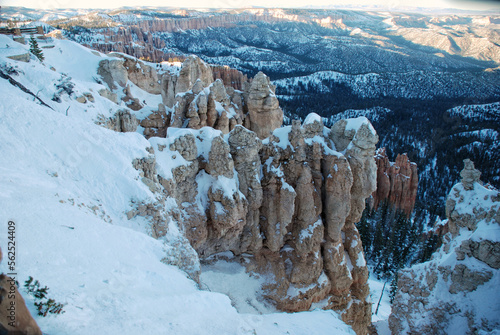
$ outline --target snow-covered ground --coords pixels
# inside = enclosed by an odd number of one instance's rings
[[[389,297],[390,290],[390,286],[391,282],[386,282],[382,280],[377,280],[374,274],[370,273],[370,276],[368,282],[370,289],[370,298],[372,302],[372,322],[376,328],[379,335],[390,335],[391,333],[388,326],[388,319],[391,312],[390,295]]]
[[[246,291],[255,290],[257,283],[238,268],[222,264],[206,268],[201,280],[213,290],[202,290],[182,271],[168,264],[168,257],[176,257],[171,242],[181,239],[178,229],[170,229],[166,240],[156,240],[148,234],[150,223],[140,215],[128,221],[126,213],[138,202],[152,203],[158,198],[141,180],[139,172],[132,167],[133,159],[150,156],[146,149],[152,145],[140,133],[119,133],[97,126],[95,122],[99,115],[108,117],[123,108],[98,95],[97,91],[104,87],[95,81],[98,63],[106,56],[94,53],[72,42],[55,40],[53,49],[43,49],[46,58],[44,65],[33,58],[28,64],[6,59],[6,52],[0,52],[0,68],[17,70],[10,75],[54,109],[41,105],[30,96],[0,77],[0,246],[6,251],[9,219],[15,223],[15,270],[8,269],[6,260],[0,264],[0,272],[15,272],[28,306],[44,333],[51,334],[277,334],[354,334],[351,328],[345,325],[334,312],[319,310],[291,314],[275,312],[252,295],[246,296],[257,309],[251,310],[240,297],[230,299],[228,289],[231,277],[235,288],[239,281]],[[36,315],[33,299],[21,286],[30,276],[49,287],[49,297],[64,304],[64,314],[41,317]],[[70,81],[74,86],[72,95],[61,95],[61,104],[51,100],[62,80]],[[17,44],[5,36],[0,36],[0,48],[12,47],[27,50],[28,46]],[[87,91],[93,94],[95,102],[79,103],[74,99]],[[158,98],[144,93],[140,96],[152,107]]]
[[[278,312],[274,307],[262,298],[261,286],[264,280],[257,275],[246,273],[245,267],[241,262],[245,262],[245,257],[241,258],[233,258],[232,253],[228,252],[212,256],[210,260],[202,265],[202,270],[201,279],[202,287],[213,292],[218,292],[227,295],[231,300],[232,305],[240,312],[255,314],[261,317],[254,317],[254,320],[261,320],[262,315],[276,313]],[[370,298],[372,302],[372,321],[379,335],[390,335],[388,319],[391,312],[390,295],[390,281],[384,286],[385,280],[378,280],[374,274],[370,273],[370,277],[368,281],[370,288]],[[325,302],[314,303],[310,310],[314,312],[319,312],[321,307]]]

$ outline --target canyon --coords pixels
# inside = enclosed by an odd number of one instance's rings
[[[357,226],[367,205],[374,211],[386,204],[412,218],[420,176],[412,153],[396,155],[393,148],[381,149],[397,131],[385,135],[375,130],[382,119],[395,123],[390,109],[348,110],[331,118],[311,112],[297,118],[286,112],[286,80],[274,82],[263,72],[206,63],[203,56],[175,55],[175,61],[149,62],[144,59],[163,59],[165,55],[152,53],[130,55],[126,47],[106,55],[64,39],[54,41],[54,48],[46,49],[47,63],[19,63],[1,54],[2,89],[10,93],[23,86],[21,103],[25,110],[19,110],[7,101],[3,102],[5,157],[18,157],[28,149],[38,164],[26,164],[43,182],[24,182],[47,193],[43,200],[53,210],[39,212],[43,205],[35,204],[41,223],[53,236],[40,230],[22,233],[37,242],[39,233],[54,244],[71,242],[83,248],[77,253],[56,254],[57,265],[78,264],[78,277],[70,271],[73,280],[63,280],[57,267],[37,265],[33,256],[22,258],[63,293],[77,292],[68,299],[68,314],[74,317],[69,327],[81,327],[78,321],[95,308],[85,295],[113,305],[118,316],[128,319],[128,313],[112,304],[119,294],[132,295],[120,289],[138,263],[125,271],[116,264],[141,260],[140,285],[151,283],[154,300],[167,282],[173,287],[188,277],[200,288],[211,289],[203,282],[202,267],[218,259],[242,266],[251,277],[260,279],[259,298],[280,311],[318,315],[318,308],[337,316],[359,335],[370,333],[372,309],[368,284],[369,270]],[[491,291],[498,279],[498,247],[495,235],[498,230],[498,191],[479,182],[479,172],[466,160],[462,183],[455,185],[446,203],[447,219],[437,225],[443,227],[444,245],[431,261],[401,271],[390,326],[394,333],[442,331],[456,324],[467,324],[469,331],[490,331],[499,325],[488,313],[494,306],[478,307],[473,297]],[[195,29],[209,31],[214,27],[228,28],[257,18],[240,14],[186,19],[188,12],[176,12],[160,26],[157,20],[143,20],[133,23],[152,31],[161,30],[192,35]],[[113,268],[92,278],[88,258],[100,265],[97,255],[84,244],[117,246],[119,263],[104,253],[102,258],[110,262],[98,268]],[[261,326],[247,316],[233,315],[234,297],[210,295],[227,319],[243,321],[250,334]],[[132,45],[138,33],[148,46],[161,42],[141,30],[118,29],[115,45]],[[496,104],[447,110],[468,117],[495,117]],[[19,180],[18,163],[8,160],[7,179],[2,181],[8,195],[17,194],[11,180]],[[274,14],[264,24],[301,21],[301,13]],[[332,20],[318,21],[321,28],[335,29],[347,24],[352,12]],[[59,207],[75,214],[75,221],[55,217],[58,225],[48,225]],[[179,332],[190,324],[179,320],[160,326]],[[29,221],[16,206],[24,202],[10,199],[5,200],[15,215]],[[115,13],[112,20],[132,23],[138,16]],[[476,61],[462,61],[455,69],[481,68]],[[204,301],[199,292],[190,291],[188,301]],[[10,50],[24,48],[0,35]],[[172,265],[183,270],[174,275],[163,267]],[[449,58],[423,67],[444,67]],[[36,242],[25,250],[49,249]],[[195,315],[196,308],[190,307],[178,315]],[[480,55],[482,62],[496,61],[485,53]],[[494,137],[494,131],[485,131],[477,136]],[[231,321],[216,326],[227,331]],[[460,295],[465,298],[455,305],[452,299]],[[60,276],[44,273],[46,266]],[[302,77],[299,85],[313,85]],[[409,23],[398,19],[384,24]],[[31,143],[37,150],[24,147],[24,142]],[[269,314],[261,319],[272,320],[277,315]],[[87,275],[95,281],[87,288]],[[463,312],[460,303],[472,307]],[[94,231],[113,231],[97,236]],[[88,251],[93,257],[78,258]],[[30,200],[25,192],[17,198]],[[483,76],[496,76],[494,69]],[[44,324],[60,325],[55,319]],[[70,286],[85,281],[78,289]],[[155,261],[156,269],[146,268]],[[428,168],[422,174],[429,180]],[[177,277],[175,285],[168,276]],[[483,83],[491,89],[489,79]]]
[[[151,144],[150,157],[133,163],[142,173],[144,183],[163,196],[175,199],[177,206],[167,214],[179,221],[186,237],[201,260],[216,254],[230,251],[236,256],[245,258],[247,270],[270,278],[263,286],[264,297],[271,299],[280,310],[292,312],[308,310],[312,303],[324,301],[324,308],[341,311],[343,320],[360,334],[366,334],[371,321],[371,304],[366,300],[369,290],[367,283],[368,273],[358,232],[355,226],[365,208],[365,201],[376,189],[377,168],[374,157],[378,136],[367,118],[340,120],[329,130],[318,115],[312,113],[304,122],[294,121],[291,126],[282,127],[283,115],[269,79],[262,72],[244,84],[242,92],[224,84],[220,79],[215,80],[211,68],[197,57],[188,57],[177,72],[164,72],[159,78],[155,70],[139,61],[128,67],[128,55],[118,60],[102,60],[98,71],[110,90],[131,92],[125,88],[128,81],[157,93],[155,86],[160,83],[159,90],[164,104],[159,107],[165,117],[158,117],[156,113],[134,123],[142,126]],[[154,222],[155,237],[160,238],[166,234],[166,221]],[[188,270],[194,279],[200,275],[190,261]],[[126,214],[132,219],[143,211],[138,208]],[[162,162],[175,162],[175,167],[162,166]],[[148,80],[130,73],[143,72]],[[129,93],[121,99],[134,99]],[[164,134],[165,138],[148,136]]]

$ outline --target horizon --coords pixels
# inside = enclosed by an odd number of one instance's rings
[[[323,0],[317,0],[306,2],[303,0],[281,0],[274,2],[270,7],[265,0],[254,0],[250,1],[240,0],[213,0],[208,6],[206,1],[197,0],[191,1],[189,5],[178,6],[177,4],[170,4],[160,0],[150,0],[137,5],[135,0],[100,0],[29,0],[23,1],[23,7],[15,0],[1,0],[0,5],[6,7],[21,7],[29,9],[61,10],[74,9],[90,9],[101,10],[135,8],[165,8],[198,9],[225,9],[284,8],[319,9],[335,9],[348,8],[357,9],[376,8],[394,10],[403,9],[436,10],[481,11],[500,11],[500,2],[491,0],[481,0],[477,1],[465,0],[426,0],[418,2],[418,4],[411,0],[393,0],[389,1],[379,0],[354,0],[347,3],[338,2],[334,3]]]

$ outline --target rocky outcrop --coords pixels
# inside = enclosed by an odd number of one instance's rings
[[[106,59],[99,62],[98,74],[111,90],[117,89],[117,84],[122,87],[126,86],[128,79],[128,75],[127,71],[123,65],[124,61],[120,59]]]
[[[104,37],[104,41],[97,43],[93,43],[87,46],[93,49],[106,53],[113,51],[127,54],[139,58],[147,59],[153,61],[168,61],[172,55],[164,53],[160,50],[166,47],[165,41],[159,37],[153,35],[152,32],[160,32],[164,33],[184,31],[192,29],[200,29],[220,27],[233,27],[237,22],[259,21],[270,22],[283,20],[270,13],[263,12],[257,15],[252,13],[237,13],[239,14],[228,13],[224,15],[205,15],[198,17],[187,16],[183,18],[161,18],[157,17],[152,20],[142,20],[130,22],[120,21],[121,28],[117,30],[113,23],[109,26],[112,28],[101,28],[100,32]]]
[[[135,132],[137,129],[139,123],[136,117],[127,110],[118,110],[113,117],[109,118],[105,118],[101,117],[97,123],[106,128],[119,132]]]
[[[213,80],[212,68],[197,57],[191,56],[184,62],[178,74],[167,73],[162,78],[162,96],[164,104],[173,109],[170,126],[197,129],[207,126],[220,130],[225,134],[232,130],[237,125],[245,124],[245,121],[248,117],[243,107],[252,103],[247,94],[232,87],[226,87],[221,79]],[[264,118],[270,113],[262,103],[259,107],[252,109],[261,113]],[[268,80],[267,85],[263,89],[269,89],[270,85]],[[271,127],[276,127],[277,123],[271,123]],[[246,85],[247,90],[250,90],[250,86]]]
[[[498,309],[498,286],[500,282],[500,191],[484,187],[479,182],[479,171],[475,170],[471,161],[465,160],[465,167],[461,174],[462,182],[453,186],[446,203],[446,213],[450,232],[444,236],[444,243],[440,250],[434,254],[432,260],[401,271],[398,280],[398,292],[393,303],[389,324],[392,333],[403,334],[464,334],[489,333],[499,328]]]
[[[324,127],[320,117],[312,113],[302,124],[296,120],[292,126],[276,129],[263,141],[254,132],[238,124],[224,137],[222,131],[207,127],[196,129],[167,128],[167,138],[150,137],[157,161],[158,180],[165,195],[177,201],[176,209],[171,215],[181,222],[185,235],[202,259],[220,252],[230,251],[237,255],[253,255],[247,263],[248,270],[265,275],[269,279],[263,287],[266,296],[280,309],[288,311],[300,311],[309,309],[312,303],[323,301],[325,307],[343,312],[342,317],[360,334],[366,334],[371,318],[371,304],[366,300],[369,291],[367,285],[368,273],[358,232],[354,224],[361,216],[366,198],[374,191],[376,184],[376,168],[373,156],[378,137],[367,118],[344,120],[332,130]],[[164,168],[160,162],[170,162]]]
[[[371,207],[375,211],[383,201],[388,201],[389,205],[396,209],[404,212],[409,216],[413,210],[416,199],[418,184],[418,178],[417,165],[409,160],[406,154],[398,154],[395,162],[390,162],[384,147],[376,151],[375,159],[377,166],[377,190],[372,194],[373,200]]]
[[[5,334],[42,335],[42,332],[31,315],[27,307],[23,298],[17,288],[16,279],[5,275],[6,274],[0,274],[0,333]],[[0,248],[0,263],[2,260],[2,252]]]
[[[143,135],[148,139],[153,136],[160,137],[166,137],[166,132],[171,119],[171,115],[167,113],[165,106],[159,103],[157,111],[153,111],[149,116],[140,121],[140,126],[144,128]]]
[[[99,95],[115,103],[118,103],[118,98],[117,94],[112,92],[108,89],[107,88],[103,88],[98,91]]]
[[[163,201],[175,201],[177,206],[167,215],[179,222],[182,233],[201,259],[229,250],[235,255],[253,255],[246,264],[248,270],[268,277],[262,291],[279,309],[292,312],[307,310],[316,302],[342,313],[342,318],[359,334],[366,334],[371,321],[371,304],[367,299],[369,291],[367,283],[368,273],[358,230],[354,224],[360,220],[366,200],[376,189],[377,169],[374,158],[378,135],[365,117],[338,121],[331,129],[326,128],[318,115],[310,114],[304,122],[294,121],[292,125],[282,128],[283,114],[269,78],[260,71],[251,82],[243,81],[241,91],[225,85],[221,79],[214,80],[213,69],[197,57],[188,57],[180,68],[171,68],[160,75],[162,104],[139,122],[152,146],[150,156],[134,160],[133,164],[144,184]],[[159,239],[167,237],[167,219],[160,213],[161,204],[143,204],[126,214],[130,218],[139,215],[150,217],[152,235]],[[138,65],[125,57],[122,62],[128,79],[121,96],[124,102],[134,101],[128,81],[144,86],[138,79],[157,78],[148,72],[146,78],[134,72]],[[108,127],[120,131],[131,128],[125,125],[136,124],[128,114],[122,113],[109,121]],[[122,70],[116,75],[110,66],[103,63],[101,72],[110,89],[121,78]],[[187,264],[191,276],[197,279],[194,257],[176,257],[179,264]],[[191,249],[180,243],[188,254]]]
[[[350,260],[352,267],[350,271],[352,282],[350,289],[353,300],[349,307],[344,312],[345,317],[353,327],[358,334],[367,329],[371,322],[371,303],[365,301],[369,294],[368,277],[368,271],[365,260],[359,233],[355,225],[361,218],[365,205],[365,200],[376,190],[376,167],[373,156],[378,137],[370,122],[365,117],[355,119],[341,120],[333,124],[330,136],[337,149],[343,151],[353,175],[353,182],[350,192],[351,196],[349,214],[346,218],[343,231],[344,250]]]
[[[475,170],[474,164],[471,160],[467,159],[465,160],[464,161],[464,168],[461,172],[460,175],[462,179],[461,182],[465,190],[470,190],[474,189],[474,184],[477,183],[481,183],[480,179],[481,173],[481,172],[476,169]]]
[[[248,111],[249,123],[249,129],[255,132],[259,138],[263,139],[269,136],[273,130],[281,126],[283,122],[283,112],[279,107],[279,103],[275,93],[275,87],[270,83],[270,79],[263,73],[259,72],[245,90],[244,95]]]
[[[154,94],[161,94],[161,82],[160,77],[156,70],[156,69],[133,57],[118,53],[110,53],[109,56],[123,59],[123,62],[122,66],[127,70],[127,76],[129,80],[140,88],[149,93]]]
[[[244,125],[249,129],[257,133],[258,137],[262,139],[270,135],[273,130],[281,126],[283,122],[283,115],[274,91],[274,87],[267,76],[260,72],[250,83],[239,71],[216,67],[216,74],[212,73],[212,68],[196,56],[190,56],[182,64],[180,68],[172,67],[165,70],[159,65],[158,70],[134,58],[115,53],[111,55],[122,59],[106,59],[100,62],[98,73],[109,88],[99,89],[99,94],[116,103],[121,99],[129,109],[136,111],[143,109],[146,103],[133,96],[131,83],[152,94],[161,94],[162,102],[157,111],[153,111],[140,121],[145,137],[158,136],[165,136],[167,127],[200,129],[206,126],[220,130],[226,135],[238,125]],[[242,86],[242,91],[234,88]],[[225,85],[224,80],[230,84]]]
[[[221,79],[226,87],[231,87],[237,90],[243,90],[245,84],[249,82],[248,77],[241,72],[228,66],[223,66],[211,65],[213,76],[213,80]]]
[[[202,86],[206,87],[213,82],[213,74],[210,66],[204,62],[197,56],[189,56],[183,63],[179,73],[176,81],[175,92],[177,93],[182,92],[186,92],[192,88],[195,83],[199,80]]]

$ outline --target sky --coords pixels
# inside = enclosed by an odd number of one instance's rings
[[[269,7],[305,7],[310,5],[325,7],[333,5],[353,5],[357,6],[366,5],[378,5],[387,6],[391,8],[420,6],[418,7],[463,9],[474,10],[486,10],[491,9],[500,10],[500,1],[491,0],[489,1],[482,0],[478,1],[470,0],[338,0],[256,0],[191,0],[182,2],[170,0],[21,0],[0,0],[0,5],[7,6],[19,6],[31,8],[41,8],[45,9],[60,8],[118,8],[124,6],[143,6],[199,8],[240,8],[256,6]]]

